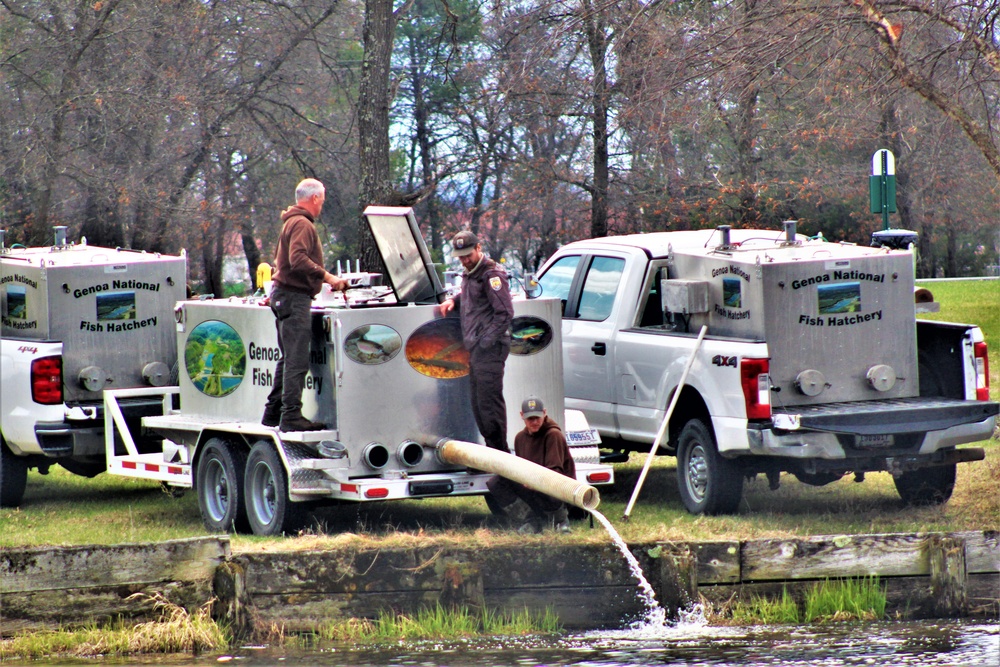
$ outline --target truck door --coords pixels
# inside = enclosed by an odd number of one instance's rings
[[[626,260],[621,257],[583,254],[567,256],[559,259],[539,278],[543,295],[561,298],[565,303],[563,318],[563,352],[566,407],[584,411],[593,427],[610,434],[617,432],[615,413],[614,347],[616,298]]]

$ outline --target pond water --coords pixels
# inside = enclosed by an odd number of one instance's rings
[[[78,661],[73,664],[137,664],[187,667],[225,664],[256,667],[267,665],[349,667],[479,667],[500,666],[523,667],[622,667],[664,665],[742,667],[826,667],[878,665],[888,667],[979,667],[1000,665],[1000,621],[967,621],[947,622],[891,622],[802,626],[719,628],[693,622],[566,635],[562,637],[526,640],[413,643],[364,650],[332,645],[312,650],[278,650],[265,647],[244,647],[225,654],[202,655],[195,658],[174,656],[122,661]]]

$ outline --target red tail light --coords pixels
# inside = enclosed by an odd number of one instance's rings
[[[989,401],[989,368],[987,352],[987,344],[984,342],[974,343],[974,357],[976,376],[976,400],[985,401]]]
[[[31,388],[32,400],[37,403],[47,405],[59,404],[63,402],[62,385],[62,363],[61,356],[52,356],[33,360],[31,364]]]
[[[605,483],[609,482],[611,478],[611,474],[608,472],[597,472],[593,473],[589,473],[587,476],[587,481],[590,483]]]
[[[376,499],[385,498],[389,495],[389,490],[386,488],[378,487],[367,489],[364,494],[366,498],[372,499]]]
[[[747,420],[756,420],[771,419],[769,368],[769,359],[755,359],[743,358],[740,367],[741,383],[745,400]]]

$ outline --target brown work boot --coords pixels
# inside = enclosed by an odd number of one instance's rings
[[[283,432],[291,432],[312,431],[323,430],[327,429],[326,424],[309,420],[303,417],[289,420],[282,420],[278,429]]]
[[[534,512],[528,504],[522,498],[516,498],[513,502],[501,508],[504,516],[507,520],[512,528],[519,529],[530,523],[534,517]]]

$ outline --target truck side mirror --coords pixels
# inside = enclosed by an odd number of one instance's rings
[[[526,298],[531,299],[539,297],[542,292],[542,288],[540,284],[533,273],[530,273],[525,275],[523,282],[524,289]]]

